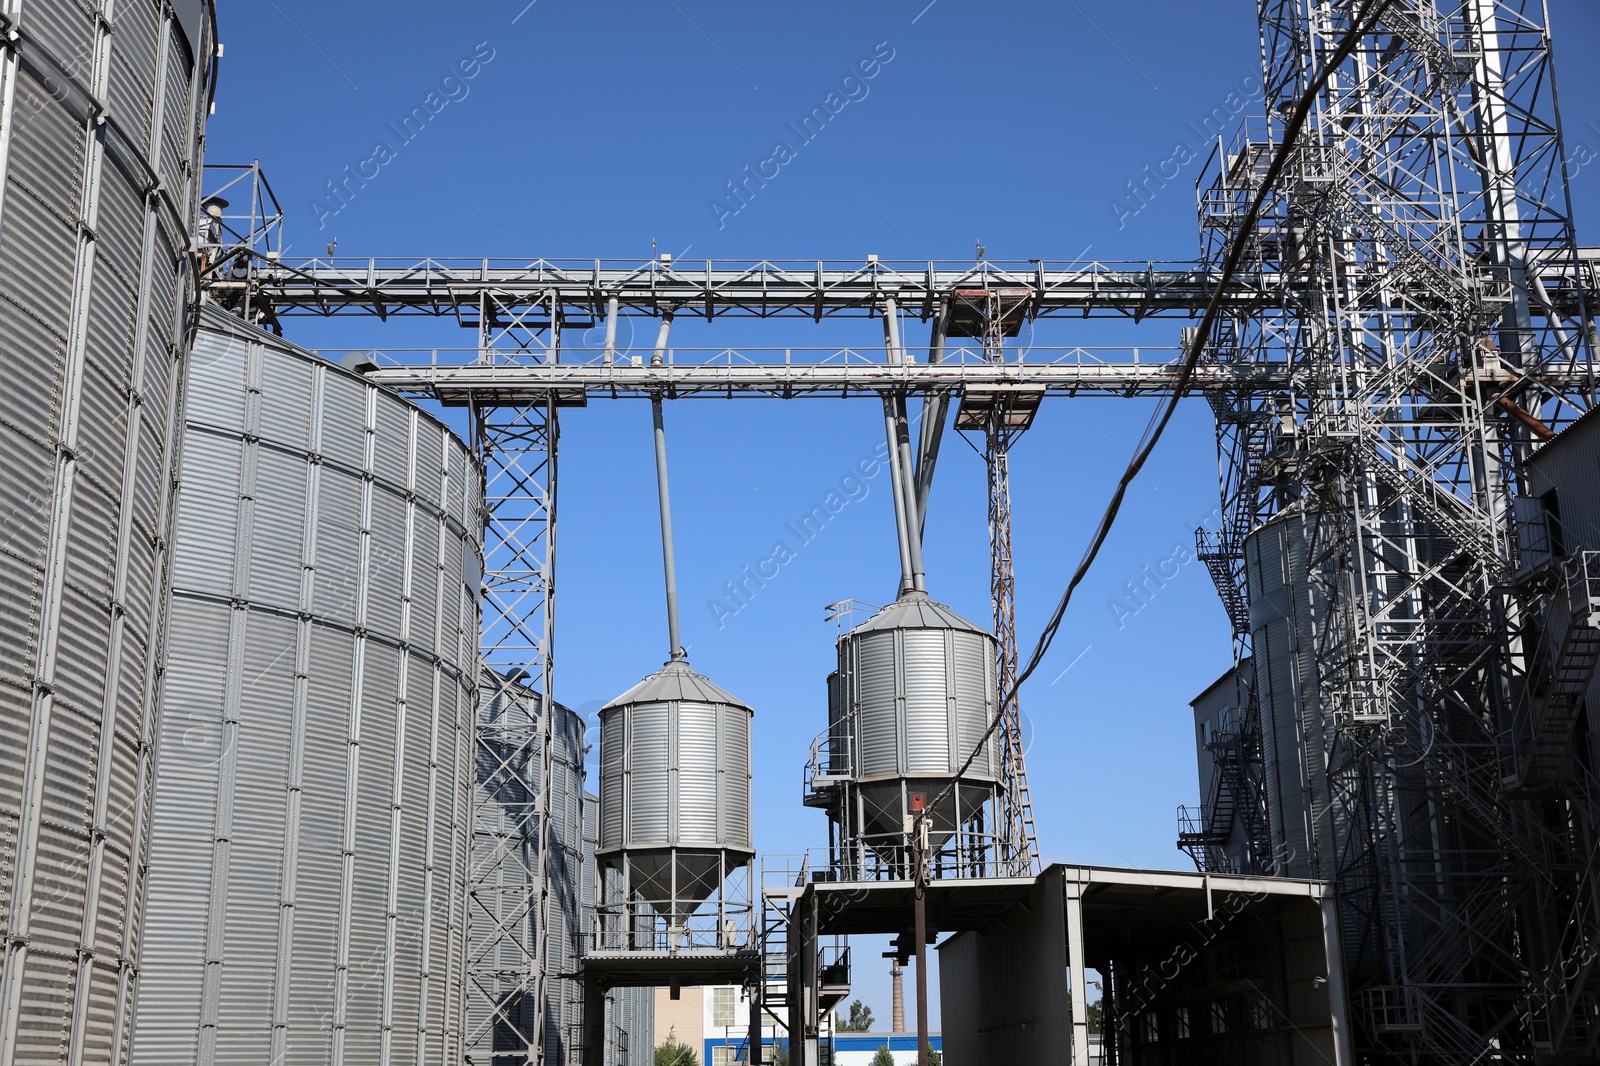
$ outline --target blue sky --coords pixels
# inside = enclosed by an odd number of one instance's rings
[[[890,1],[858,4],[763,5],[680,0],[310,4],[223,4],[219,33],[226,47],[207,157],[213,162],[261,161],[287,209],[288,256],[323,254],[422,256],[648,257],[653,248],[689,258],[970,258],[979,239],[993,259],[1193,259],[1193,163],[1137,214],[1119,216],[1111,201],[1260,69],[1252,3]],[[799,805],[803,755],[823,723],[835,632],[822,608],[846,596],[881,603],[893,596],[898,567],[889,494],[879,477],[736,616],[719,618],[708,605],[881,440],[881,409],[872,401],[685,401],[668,406],[683,631],[693,665],[754,706],[757,847],[775,855],[826,844],[823,816]],[[1230,664],[1230,641],[1222,610],[1201,564],[1189,563],[1135,616],[1118,619],[1109,605],[1125,584],[1171,557],[1217,507],[1216,458],[1209,408],[1187,401],[1127,502],[1116,531],[1022,700],[1032,736],[1027,759],[1045,861],[1179,868],[1174,807],[1198,800],[1187,702]],[[574,708],[597,708],[666,657],[648,407],[643,401],[603,401],[563,416],[556,697]],[[1019,634],[1031,648],[1153,408],[1151,400],[1051,400],[1012,456]],[[928,524],[929,589],[971,619],[989,620],[984,472],[977,453],[952,436],[946,441]],[[1550,0],[1569,146],[1600,150],[1600,70],[1581,62],[1600,39],[1600,6],[1589,0]],[[879,345],[878,322],[724,322],[675,326],[677,345]],[[470,346],[474,336],[447,323],[291,320],[288,337],[309,346]],[[450,102],[335,214],[324,190],[436,90]],[[1032,344],[1176,345],[1179,321],[1140,324],[1070,321],[1040,324]],[[1573,178],[1581,237],[1600,242],[1600,157]],[[792,145],[774,177],[734,214],[725,186],[773,155],[778,140]],[[805,144],[789,127],[837,90],[849,103]],[[864,948],[857,987],[886,1016],[887,978]],[[926,342],[926,326],[911,324],[908,342]]]

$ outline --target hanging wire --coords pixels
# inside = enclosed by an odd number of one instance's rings
[[[1225,291],[1242,259],[1248,238],[1256,226],[1266,199],[1283,171],[1319,95],[1334,72],[1373,29],[1395,0],[1365,0],[1337,48],[1306,88],[1285,127],[1283,139],[1237,231],[1233,235],[1224,265],[1173,387],[1161,408],[1154,414],[1115,489],[1085,553],[1028,660],[1010,691],[1000,693],[999,706],[1003,708],[1040,664],[1051,645],[1073,595],[1095,561],[1110,532],[1129,488],[1154,450],[1188,388],[1218,316]],[[948,796],[992,738],[1003,716],[997,715],[951,781],[917,816],[918,825]]]

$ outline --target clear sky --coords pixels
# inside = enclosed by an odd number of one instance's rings
[[[1195,163],[1136,212],[1113,206],[1126,184],[1198,139],[1192,127],[1260,71],[1252,3],[922,0],[781,5],[680,0],[321,3],[223,3],[219,31],[226,48],[207,158],[216,163],[261,160],[287,210],[289,257],[319,255],[336,238],[340,255],[648,257],[654,249],[687,258],[970,258],[981,239],[991,259],[1193,259]],[[898,571],[890,497],[880,477],[732,618],[710,606],[745,565],[766,558],[788,522],[817,505],[882,437],[881,407],[870,401],[806,400],[672,403],[668,412],[683,628],[693,666],[754,706],[756,846],[774,856],[826,844],[823,815],[800,806],[801,769],[810,740],[823,728],[835,633],[822,608],[850,596],[879,604],[893,597]],[[1216,456],[1209,408],[1189,400],[1127,501],[1116,531],[1068,616],[1049,658],[1022,693],[1033,796],[1044,860],[1179,869],[1174,808],[1199,799],[1187,702],[1230,664],[1227,621],[1202,565],[1190,562],[1131,618],[1111,608],[1125,584],[1174,556],[1217,508]],[[562,416],[556,698],[588,713],[657,667],[666,655],[648,404],[600,401]],[[1018,627],[1026,652],[1044,623],[1154,406],[1151,400],[1084,399],[1049,401],[1013,455]],[[928,521],[927,563],[931,593],[975,621],[990,619],[984,478],[980,456],[953,436],[946,441]],[[1600,6],[1592,0],[1551,0],[1569,153],[1597,155],[1573,180],[1581,237],[1600,243]],[[675,345],[881,345],[878,322],[732,321],[675,326]],[[471,346],[474,336],[447,323],[291,320],[286,335],[307,347]],[[1020,340],[1039,345],[1177,345],[1180,321],[1108,322],[1046,322]],[[887,1019],[889,978],[873,944],[857,951],[857,989]],[[725,187],[773,156],[777,141],[790,144],[775,177],[740,206]],[[341,208],[324,184],[373,157],[379,174]],[[849,102],[808,144],[790,128],[833,92]],[[435,91],[448,102],[408,144],[391,128]],[[652,336],[623,326],[622,341],[648,348]],[[907,341],[925,344],[928,327],[913,322]]]

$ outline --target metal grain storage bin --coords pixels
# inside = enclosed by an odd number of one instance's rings
[[[601,864],[625,867],[631,889],[663,916],[680,923],[721,886],[727,874],[754,858],[751,836],[751,709],[676,659],[600,710],[600,836],[598,853]]]
[[[453,1062],[460,1052],[481,555],[480,478],[467,448],[453,433],[403,399],[207,306],[190,363],[173,560],[170,633],[150,830],[148,893],[131,1058],[135,1065]]]
[[[506,987],[493,992],[520,1033],[535,1032],[536,998],[520,981],[534,952],[542,950],[549,979],[545,1010],[546,1062],[551,1066],[578,1065],[583,1031],[583,990],[577,975],[588,921],[584,900],[584,808],[586,725],[582,716],[555,702],[551,784],[547,799],[551,815],[549,936],[539,935],[539,916],[528,909],[525,890],[538,871],[538,822],[535,816],[543,789],[540,753],[526,741],[546,702],[540,694],[526,687],[523,678],[509,679],[485,670],[480,691],[480,727],[476,755],[477,816],[473,824],[474,912],[493,915],[492,923],[479,919],[472,929],[520,929],[518,940],[484,935],[469,946],[475,959],[498,949]],[[468,1030],[490,1023],[483,1005],[490,997],[474,995],[469,1002]],[[513,1051],[522,1045],[508,1032],[500,1050]]]
[[[991,634],[923,595],[909,593],[839,639],[837,677],[830,680],[830,734],[848,741],[849,762],[862,809],[854,813],[868,843],[897,848],[904,844],[903,816],[934,800],[978,746],[998,712],[996,642]],[[930,842],[937,848],[960,825],[966,825],[997,792],[1002,770],[997,736],[991,736],[952,794],[931,815]]]
[[[1335,876],[1329,789],[1326,772],[1326,753],[1331,747],[1332,724],[1321,711],[1314,654],[1314,604],[1299,506],[1279,514],[1249,535],[1244,543],[1254,666],[1261,719],[1264,785],[1273,853],[1273,873],[1283,876],[1326,878]]]
[[[139,933],[145,823],[171,499],[178,348],[193,282],[186,257],[214,49],[214,10],[201,0],[129,0],[106,6],[72,0],[27,0],[6,5],[0,42],[0,465],[0,737],[0,1026],[0,1063],[107,1063],[122,1056],[128,1036]]]

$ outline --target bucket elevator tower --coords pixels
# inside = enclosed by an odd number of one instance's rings
[[[1206,360],[1238,368],[1293,367],[1284,389],[1209,390],[1222,448],[1224,523],[1200,545],[1232,620],[1242,658],[1280,615],[1293,620],[1268,647],[1254,647],[1251,717],[1271,752],[1270,822],[1297,828],[1253,860],[1261,871],[1337,880],[1358,1045],[1377,1062],[1572,1061],[1594,1053],[1598,1001],[1574,955],[1595,918],[1595,782],[1584,773],[1539,794],[1519,786],[1504,724],[1530,687],[1513,584],[1519,473],[1534,437],[1570,421],[1593,403],[1592,349],[1581,291],[1574,321],[1553,308],[1577,265],[1543,3],[1528,0],[1365,3],[1269,0],[1260,5],[1267,119],[1216,145],[1199,188],[1203,257],[1215,269],[1235,239],[1248,242],[1243,269],[1268,287],[1255,307],[1223,316]],[[1254,231],[1238,232],[1299,99],[1353,27],[1361,42],[1325,83]],[[1283,723],[1308,722],[1291,751]],[[1302,677],[1280,663],[1284,643]]]

